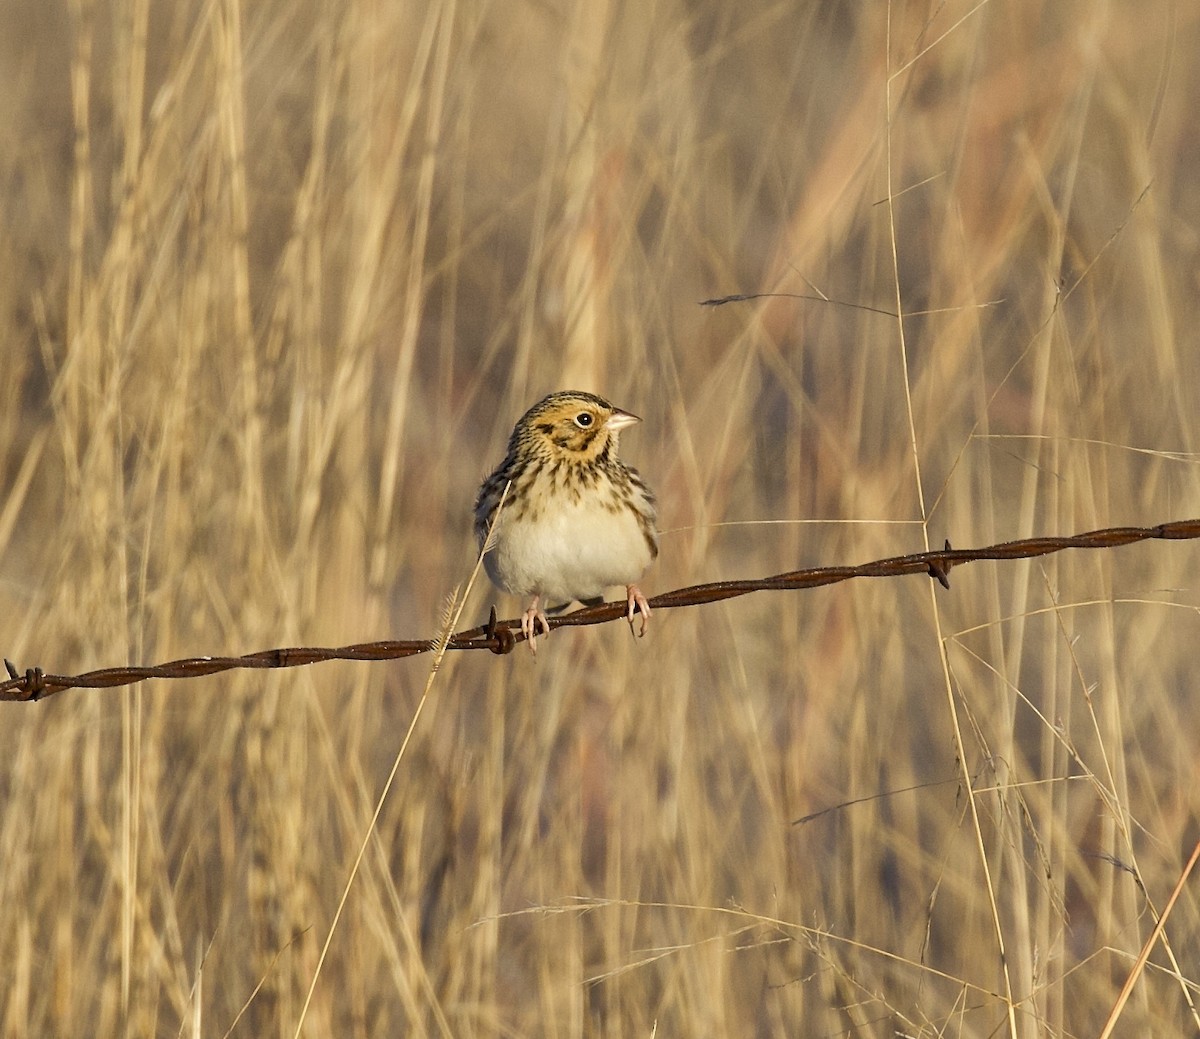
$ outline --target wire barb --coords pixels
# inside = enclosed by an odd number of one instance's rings
[[[484,636],[491,643],[494,639],[494,644],[488,646],[495,655],[504,655],[510,653],[515,648],[516,642],[513,631],[507,626],[499,626],[497,619],[497,612],[494,603],[490,608],[489,620],[484,630]]]
[[[955,550],[947,539],[944,549],[882,559],[854,566],[816,567],[762,578],[715,582],[676,589],[648,599],[651,610],[701,605],[761,591],[781,591],[820,587],[858,578],[926,574],[949,589],[948,572],[957,565],[986,560],[1008,560],[1038,557],[1070,549],[1109,549],[1147,540],[1184,540],[1200,538],[1200,518],[1143,527],[1111,527],[1070,536],[1030,538],[974,549]],[[108,688],[124,686],[151,679],[192,678],[234,670],[294,667],[332,660],[372,661],[405,658],[434,650],[434,641],[427,640],[383,641],[333,648],[311,647],[275,648],[235,657],[191,657],[147,667],[116,667],[73,676],[47,674],[35,666],[22,673],[5,658],[8,680],[0,683],[0,701],[33,701],[70,688]],[[500,656],[509,653],[524,639],[519,620],[498,621],[493,605],[487,624],[451,635],[447,650],[488,650]],[[627,616],[627,599],[587,607],[549,620],[550,628],[606,623]]]
[[[931,577],[937,580],[942,587],[949,591],[950,587],[948,576],[949,570],[954,564],[952,560],[944,559],[934,559],[929,562],[928,572]],[[949,539],[944,541],[944,552],[949,553],[953,551]]]

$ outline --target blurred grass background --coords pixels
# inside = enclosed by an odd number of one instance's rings
[[[553,388],[594,389],[646,419],[621,445],[658,492],[665,536],[646,590],[911,551],[1196,516],[1200,269],[1200,9],[1170,2],[849,3],[669,0],[648,4],[5,0],[0,6],[0,480],[0,650],[17,663],[63,673],[198,654],[431,635],[472,566],[471,499],[523,408]],[[948,594],[919,579],[866,582],[659,614],[644,643],[614,625],[555,633],[538,656],[448,658],[417,725],[302,1020],[302,1007],[351,866],[428,675],[424,660],[233,675],[0,706],[0,1034],[163,1036],[893,1036],[1096,1035],[1200,832],[1195,640],[1200,632],[1200,548],[1187,542],[955,570]],[[1114,1034],[1172,1036],[1196,1031],[1200,912],[1193,880]],[[463,623],[519,604],[476,586]],[[753,290],[803,294],[711,309],[698,300]]]

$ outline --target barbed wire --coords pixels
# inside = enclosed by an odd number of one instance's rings
[[[976,561],[1033,558],[1071,549],[1109,549],[1148,540],[1186,540],[1200,538],[1200,518],[1143,527],[1111,527],[1070,536],[1021,539],[975,549],[953,549],[947,540],[943,549],[887,558],[858,565],[808,568],[763,578],[714,582],[677,589],[648,599],[652,610],[702,605],[758,592],[814,588],[863,577],[894,577],[923,572],[948,589],[951,568]],[[334,660],[375,661],[404,658],[432,651],[438,643],[430,640],[388,640],[331,648],[314,647],[276,648],[234,657],[189,657],[152,666],[113,667],[73,676],[50,675],[35,666],[22,673],[6,659],[4,663],[10,677],[0,684],[0,701],[34,701],[71,688],[116,688],[152,679],[195,678],[234,670],[287,668]],[[487,624],[452,634],[448,641],[448,650],[487,650],[499,655],[508,653],[525,639],[518,619],[499,621],[494,606]],[[607,623],[626,616],[625,600],[601,604],[549,619],[550,629]]]

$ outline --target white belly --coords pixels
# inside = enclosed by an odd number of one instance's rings
[[[484,557],[485,566],[494,583],[518,596],[541,595],[544,605],[558,605],[577,600],[600,597],[606,588],[637,582],[651,560],[651,553],[636,516],[626,509],[617,514],[593,506],[568,505],[533,519],[525,517],[516,520],[502,513],[494,547]]]

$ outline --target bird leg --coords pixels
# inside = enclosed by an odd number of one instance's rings
[[[550,631],[548,617],[540,605],[540,595],[535,595],[532,603],[522,616],[522,630],[528,641],[532,653],[536,656],[537,624],[540,622],[544,634],[548,635]]]
[[[641,614],[641,622],[640,631],[637,633],[638,637],[644,637],[647,629],[649,615],[651,611],[645,596],[635,584],[627,585],[627,600],[628,606],[627,617],[632,633],[634,628],[634,622],[635,606]]]

